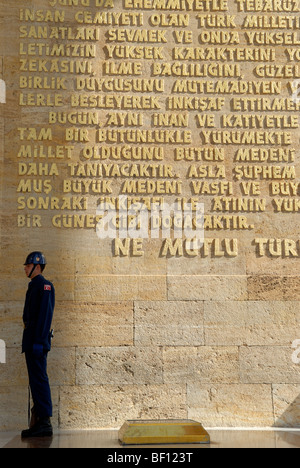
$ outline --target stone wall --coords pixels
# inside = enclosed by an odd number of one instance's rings
[[[39,0],[0,1],[0,79],[6,83],[6,103],[0,103],[1,245],[0,291],[0,338],[6,344],[6,363],[0,363],[0,430],[18,429],[27,424],[27,379],[24,358],[21,354],[22,312],[27,283],[22,266],[29,251],[43,249],[49,263],[44,275],[55,284],[57,303],[54,322],[55,336],[48,364],[55,411],[54,424],[61,429],[120,427],[125,419],[188,418],[200,421],[206,426],[299,426],[300,343],[299,320],[300,281],[299,274],[299,108],[296,82],[300,77],[300,14],[295,2],[231,1]],[[196,203],[204,203],[204,245],[198,249],[183,238],[154,236],[143,239],[129,234],[130,222],[140,210],[137,206],[123,217],[129,223],[127,237],[99,239],[96,228],[101,219],[96,207],[107,198],[114,205],[120,196],[126,196],[130,203],[143,202],[148,208],[163,201],[185,209],[187,202],[192,204],[191,226],[198,226],[195,213]]]

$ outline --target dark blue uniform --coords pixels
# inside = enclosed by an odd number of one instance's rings
[[[35,411],[40,419],[52,417],[52,405],[49,381],[47,374],[47,356],[51,346],[51,341],[50,332],[55,303],[55,291],[52,283],[46,280],[42,275],[37,275],[29,284],[23,314],[24,330],[22,344],[22,352],[25,353],[29,379]]]

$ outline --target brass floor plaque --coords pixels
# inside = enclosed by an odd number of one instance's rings
[[[200,423],[190,420],[127,420],[119,431],[119,440],[122,445],[137,445],[160,444],[188,444],[193,443],[206,444],[210,444],[210,437],[209,435]]]

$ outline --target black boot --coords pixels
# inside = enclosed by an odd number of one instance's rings
[[[41,437],[52,437],[53,435],[53,429],[50,420],[50,418],[43,418],[45,419],[40,419],[34,426],[29,429],[22,431],[21,436],[22,438]]]

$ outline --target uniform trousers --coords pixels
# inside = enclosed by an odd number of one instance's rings
[[[52,417],[52,403],[50,387],[47,372],[47,358],[48,352],[43,353],[41,356],[37,357],[31,352],[25,352],[26,361],[29,379],[29,383],[32,395],[35,411],[37,415],[40,419],[48,418]]]

